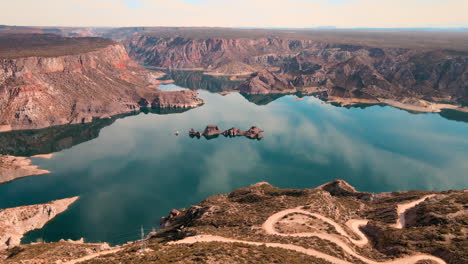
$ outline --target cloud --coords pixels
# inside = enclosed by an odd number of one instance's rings
[[[68,1],[58,0],[17,0],[7,2],[2,4],[2,16],[0,24],[20,25],[81,26],[217,26],[240,27],[305,27],[326,26],[349,27],[407,27],[430,26],[459,26],[468,25],[468,17],[465,12],[468,8],[468,0],[433,0],[429,1],[415,0],[272,0],[110,0],[72,0]]]

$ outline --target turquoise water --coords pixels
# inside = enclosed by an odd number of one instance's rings
[[[295,101],[296,96],[290,95],[274,98],[249,98],[237,93],[221,95],[200,89],[200,97],[206,101],[205,105],[182,113],[142,113],[114,119],[102,120],[90,124],[58,127],[44,130],[0,134],[0,150],[3,154],[30,155],[52,152],[58,152],[51,160],[33,158],[34,163],[54,172],[46,175],[23,178],[0,186],[0,208],[46,202],[51,200],[80,195],[80,200],[40,230],[29,233],[22,241],[27,242],[41,238],[47,241],[55,241],[61,238],[77,239],[83,237],[88,241],[108,241],[112,243],[121,243],[139,238],[140,225],[149,230],[158,226],[159,220],[173,208],[186,208],[197,203],[212,194],[229,192],[236,188],[264,181],[280,187],[302,188],[313,187],[337,178],[344,179],[362,191],[376,192],[406,190],[439,190],[468,188],[468,123],[449,120],[438,114],[412,114],[392,107],[374,106],[362,108],[344,108],[325,104],[313,97],[304,97],[304,101]],[[187,134],[189,129],[203,130],[207,124],[215,124],[224,130],[234,126],[245,130],[254,124],[265,130],[263,141],[242,138],[191,139]],[[161,88],[168,90],[181,89],[176,85],[166,85]],[[457,121],[467,116],[455,114]],[[453,113],[445,113],[447,118],[453,117]],[[173,135],[176,130],[182,133],[178,136]]]

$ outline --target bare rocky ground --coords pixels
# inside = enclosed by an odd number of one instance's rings
[[[146,250],[137,242],[87,255],[71,253],[75,258],[63,256],[60,261],[67,263],[106,263],[419,263],[466,263],[467,217],[468,193],[464,191],[430,192],[411,191],[375,194],[359,192],[344,181],[338,180],[313,189],[280,189],[265,183],[239,189],[230,193],[211,196],[199,204],[188,209],[173,210],[170,215],[162,220],[163,230],[149,234],[146,243]],[[16,254],[5,259],[5,263],[58,263],[53,255],[57,247],[64,244],[21,245]],[[401,215],[405,220],[401,228],[394,226]],[[90,245],[82,244],[73,249],[78,251]],[[403,214],[396,208],[406,208]],[[4,251],[5,257],[12,252]],[[40,253],[33,253],[40,248]]]

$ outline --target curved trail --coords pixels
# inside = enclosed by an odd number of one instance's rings
[[[423,197],[422,198],[408,203],[400,204],[397,205],[397,210],[398,218],[396,224],[392,225],[392,227],[399,229],[400,229],[404,228],[406,223],[405,218],[405,213],[410,209],[416,206],[424,201],[428,198],[435,196],[434,194],[432,195],[427,195]]]
[[[337,236],[326,233],[320,232],[312,232],[302,233],[286,234],[277,232],[274,226],[279,221],[285,216],[296,213],[311,216],[319,219],[333,226],[338,233],[342,236],[347,238],[354,244],[361,247],[366,245],[368,241],[367,237],[359,230],[359,226],[367,225],[368,221],[366,220],[350,220],[345,224],[354,231],[360,237],[359,241],[354,239],[337,223],[331,219],[324,216],[316,213],[312,213],[301,209],[301,207],[297,208],[284,210],[277,213],[269,217],[264,223],[262,227],[266,232],[267,234],[283,236],[304,237],[308,237],[315,236],[320,238],[327,237],[326,239],[331,241],[335,243],[338,242],[342,243],[341,239]]]
[[[361,247],[365,246],[369,242],[366,236],[358,227],[368,224],[368,220],[349,220],[346,224],[351,230],[359,236],[358,240],[352,238],[341,226],[333,220],[322,215],[305,211],[299,207],[292,209],[287,209],[274,214],[267,219],[262,226],[266,233],[272,235],[295,237],[317,237],[334,243],[350,255],[366,263],[373,264],[406,264],[415,263],[422,260],[430,260],[440,264],[447,264],[444,260],[434,256],[426,254],[420,254],[382,262],[378,262],[362,256],[355,252],[343,239],[350,241],[354,245]],[[319,232],[315,232],[288,234],[280,233],[273,226],[285,216],[294,213],[307,215],[315,217],[333,226],[340,235],[331,234]],[[267,243],[237,240],[218,236],[202,235],[203,236],[188,237],[182,240],[171,242],[171,244],[190,244],[198,242],[213,242],[240,243],[259,246],[264,245],[268,247],[282,248],[297,251],[314,257],[323,259],[332,263],[343,264],[349,264],[349,262],[316,250],[289,244],[275,243]],[[422,202],[433,195],[429,195],[412,202],[399,205],[397,210],[399,217],[395,226],[399,225],[398,223],[403,223],[401,226],[404,227],[404,217],[407,210]]]
[[[329,255],[319,251],[298,246],[289,244],[273,243],[269,243],[255,242],[239,240],[231,239],[219,236],[205,235],[190,237],[177,241],[169,243],[171,244],[190,244],[198,242],[213,242],[236,243],[240,243],[249,245],[273,247],[274,248],[280,248],[292,250],[306,254],[312,256],[323,259],[332,263],[343,264],[352,264],[352,263]]]

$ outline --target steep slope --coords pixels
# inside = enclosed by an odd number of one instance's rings
[[[24,234],[32,230],[41,228],[49,221],[59,214],[63,212],[79,198],[77,197],[70,198],[53,201],[49,203],[43,204],[24,206],[0,210],[0,250],[2,250],[13,247],[20,244],[20,240]]]
[[[101,118],[134,111],[139,111],[141,107],[152,107],[157,108],[178,107],[183,108],[199,106],[203,101],[196,97],[196,92],[187,91],[181,92],[164,92],[151,87],[158,84],[157,78],[164,75],[159,72],[149,71],[138,65],[129,58],[124,47],[120,44],[97,38],[89,38],[74,40],[70,43],[67,38],[38,35],[18,36],[6,35],[0,37],[5,42],[12,41],[16,38],[21,38],[16,42],[23,43],[29,39],[34,40],[30,46],[19,47],[27,57],[20,57],[5,55],[0,60],[0,128],[0,132],[15,129],[34,129],[63,124],[89,122],[94,118]],[[77,55],[75,49],[77,45],[89,45],[88,42],[96,44],[80,49]],[[55,46],[63,47],[56,51]],[[109,45],[102,45],[103,41]],[[31,56],[37,52],[38,56]],[[6,54],[7,50],[0,53]],[[4,47],[9,45],[0,45]],[[69,51],[69,55],[65,55]]]
[[[279,76],[279,75],[266,70],[262,70],[264,71],[257,72],[251,75],[244,83],[239,86],[239,91],[248,94],[261,94],[278,93],[276,94],[285,93],[293,93],[297,91],[292,82],[287,79],[283,76]]]

